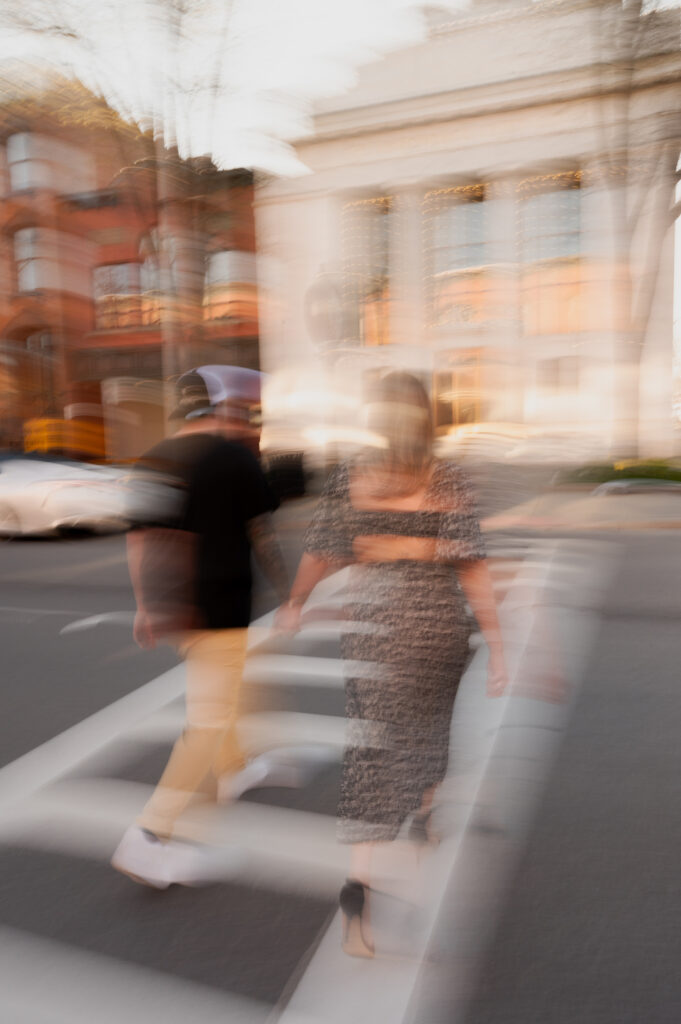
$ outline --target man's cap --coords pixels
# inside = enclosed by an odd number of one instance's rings
[[[233,403],[240,406],[259,405],[261,400],[261,389],[262,373],[248,368],[215,364],[201,366],[186,372],[176,381],[177,406],[171,415],[171,419],[193,418],[207,413],[214,407],[222,403]]]

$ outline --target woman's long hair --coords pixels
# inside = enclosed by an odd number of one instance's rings
[[[365,417],[367,428],[382,439],[382,446],[367,450],[361,460],[364,468],[376,474],[375,486],[370,489],[376,495],[406,495],[416,490],[426,479],[432,465],[434,433],[431,405],[426,389],[416,376],[404,371],[388,371],[369,385],[366,395]]]

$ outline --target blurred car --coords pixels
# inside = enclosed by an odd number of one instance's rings
[[[130,474],[112,467],[27,457],[7,457],[0,460],[0,536],[47,536],[72,531],[107,533],[125,530],[130,524],[128,489],[123,482]]]
[[[505,455],[505,459],[521,463],[568,464],[578,464],[588,461],[592,461],[601,454],[601,443],[597,436],[574,430],[563,430],[551,433],[541,429],[534,429],[525,440],[510,449]]]
[[[677,481],[658,478],[645,478],[618,479],[608,481],[599,485],[591,492],[593,496],[635,494],[651,494],[660,493],[681,495],[681,481]]]
[[[482,462],[497,462],[505,459],[516,446],[526,440],[529,432],[527,427],[521,424],[498,422],[480,422],[451,427],[436,439],[436,451],[439,456],[459,461]]]

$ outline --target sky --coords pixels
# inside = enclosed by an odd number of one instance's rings
[[[210,154],[219,168],[251,167],[282,175],[297,175],[307,172],[287,142],[304,137],[310,131],[313,100],[343,93],[355,83],[358,68],[392,50],[418,43],[427,34],[423,6],[418,0],[2,0],[0,7],[0,89],[5,61],[12,61],[11,81],[34,81],[50,69],[75,76],[110,103],[118,112],[177,146],[183,157]],[[431,4],[454,16],[470,14],[476,0],[438,0]],[[179,34],[173,32],[167,13],[179,7],[184,9]],[[647,0],[647,8],[679,6],[681,0]]]
[[[78,77],[83,83],[106,98],[115,109],[177,145],[183,157],[210,153],[219,167],[250,166],[283,175],[306,173],[286,141],[303,137],[310,129],[311,105],[314,99],[339,94],[354,85],[358,67],[393,49],[415,44],[425,37],[426,23],[417,0],[193,0],[185,0],[179,40],[169,26],[167,0],[4,0],[0,9],[0,60],[20,61],[27,81],[49,67]],[[470,0],[438,0],[437,6],[456,12],[467,10]],[[11,21],[17,10],[22,24]]]

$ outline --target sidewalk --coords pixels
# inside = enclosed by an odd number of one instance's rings
[[[452,1018],[455,981],[445,959],[455,960],[451,931],[442,933],[430,952],[433,965],[422,981],[421,1021],[436,1024],[463,1019],[466,1024],[675,1024],[681,1017],[681,973],[679,969],[681,906],[681,743],[681,701],[679,697],[681,590],[681,550],[670,536],[646,535],[621,544],[616,570],[608,588],[598,635],[588,660],[584,680],[527,842],[517,843],[515,865],[502,890],[493,894],[499,914],[493,937],[480,936],[480,946],[486,946],[466,1014]],[[514,837],[489,838],[475,860],[479,878],[488,876],[504,845],[506,860]],[[450,922],[461,908],[450,904]]]
[[[484,524],[489,529],[526,529],[548,531],[632,531],[656,529],[681,529],[681,494],[624,494],[594,495],[581,489],[575,491],[556,489],[547,492],[487,519]]]
[[[681,529],[681,494],[658,493],[644,494],[639,493],[625,494],[595,495],[583,488],[557,488],[547,490],[519,503],[512,503],[507,500],[514,495],[506,493],[507,506],[497,497],[496,502],[490,498],[488,481],[485,492],[481,497],[482,526],[485,531],[516,529],[547,532],[635,531],[661,529]],[[278,514],[278,529],[283,532],[302,531],[309,521],[318,501],[318,496],[308,496],[285,502]]]

